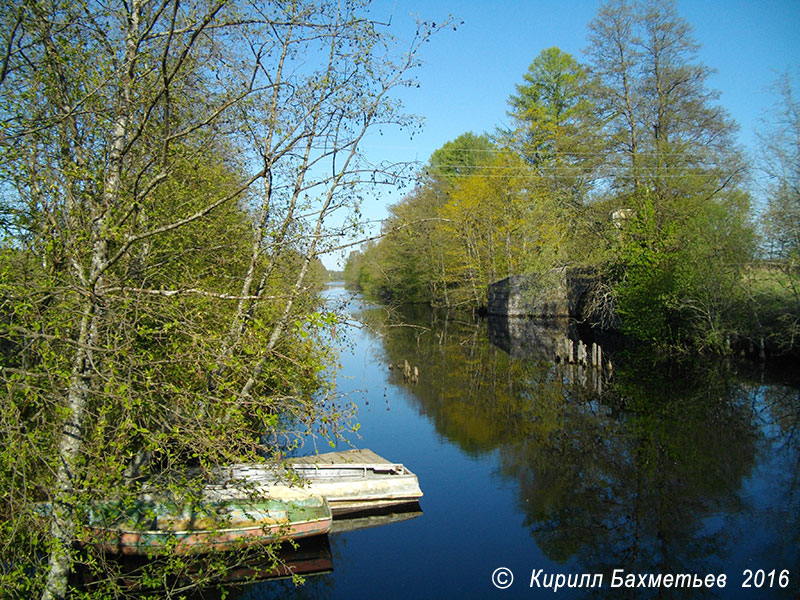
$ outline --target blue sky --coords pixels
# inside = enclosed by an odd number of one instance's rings
[[[391,32],[400,39],[409,39],[414,30],[414,16],[439,22],[451,15],[463,25],[439,33],[423,50],[424,65],[416,72],[421,87],[408,90],[402,98],[409,112],[425,117],[424,129],[411,140],[406,132],[390,131],[366,141],[364,149],[373,160],[414,161],[426,162],[434,150],[465,132],[492,132],[506,121],[507,100],[535,57],[544,49],[554,45],[584,61],[582,50],[587,44],[587,27],[602,3],[598,0],[522,0],[499,2],[468,0],[376,0],[370,13],[380,21],[392,20]],[[755,131],[763,115],[775,102],[767,88],[784,71],[800,72],[800,0],[678,0],[678,12],[693,26],[695,40],[700,43],[699,60],[717,71],[709,80],[710,87],[721,92],[719,102],[740,125],[739,140],[748,150],[756,151]],[[367,219],[382,219],[388,205],[398,201],[405,191],[384,192],[365,202],[362,212]],[[333,268],[333,260],[325,259],[326,264]]]

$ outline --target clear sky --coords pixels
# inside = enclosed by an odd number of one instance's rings
[[[598,0],[515,0],[511,1],[447,0],[377,0],[370,11],[373,17],[384,22],[391,18],[391,33],[401,39],[410,39],[414,30],[414,16],[439,22],[451,15],[462,25],[440,32],[423,50],[424,65],[416,72],[421,87],[408,90],[401,96],[409,112],[425,117],[424,129],[410,140],[407,133],[390,131],[366,141],[364,149],[373,160],[412,161],[426,162],[434,150],[465,132],[490,133],[506,122],[507,100],[535,57],[544,49],[555,45],[583,62],[582,50],[587,44],[587,27],[602,3]],[[707,83],[721,93],[719,102],[740,125],[739,140],[749,151],[756,151],[755,129],[775,100],[767,88],[782,73],[792,69],[796,80],[800,67],[800,0],[678,0],[678,12],[693,26],[695,40],[700,43],[699,61],[717,71]],[[378,220],[386,215],[386,206],[399,200],[406,191],[383,192],[365,203],[362,212],[366,218]],[[331,256],[324,261],[329,268],[336,268]]]

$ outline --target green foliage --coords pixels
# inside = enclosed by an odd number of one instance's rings
[[[745,303],[736,311],[740,321],[743,325],[742,336],[746,343],[745,348],[752,356],[761,355],[765,357],[767,352],[780,355],[790,353],[795,350],[800,336],[800,273],[787,267],[785,263],[759,261],[749,266],[744,273],[743,288],[745,295]]]
[[[563,260],[561,250],[567,240],[565,209],[556,201],[550,188],[533,173],[532,168],[518,154],[496,148],[475,150],[476,137],[466,133],[433,154],[428,172],[434,173],[401,201],[390,208],[390,215],[385,224],[385,234],[378,244],[369,244],[349,257],[345,280],[375,297],[400,302],[424,302],[436,306],[461,307],[480,307],[485,305],[487,287],[491,282],[522,270],[544,272]],[[463,166],[470,156],[474,160],[468,169]]]
[[[621,227],[618,263],[619,279],[616,289],[623,330],[636,338],[665,349],[690,347],[725,352],[740,326],[733,309],[745,299],[742,290],[742,274],[752,257],[754,242],[753,231],[748,221],[749,207],[746,196],[742,194],[723,203],[699,199],[670,207],[659,204],[652,194],[643,194],[633,199],[634,213]]]
[[[587,68],[570,55],[554,47],[543,50],[535,59],[523,77],[524,83],[516,86],[516,93],[509,98],[510,115],[515,127],[503,133],[503,140],[517,150],[548,182],[552,190],[562,196],[564,201],[581,203],[587,190],[588,176],[593,167],[598,163],[599,121],[593,80],[589,77]]]
[[[766,122],[763,132],[759,132],[762,154],[760,165],[767,187],[767,206],[761,220],[765,255],[773,264],[756,266],[747,282],[751,284],[751,340],[757,342],[763,349],[764,341],[780,353],[796,347],[800,332],[800,223],[800,104],[796,99],[791,76],[787,72],[775,82],[776,105]]]
[[[485,306],[487,285],[509,275],[522,272],[545,273],[572,260],[567,251],[582,245],[586,237],[583,226],[576,227],[583,211],[591,165],[596,159],[590,133],[598,129],[589,92],[591,87],[585,68],[564,52],[552,47],[537,57],[525,77],[526,82],[510,100],[516,127],[499,135],[497,143],[491,143],[487,137],[466,133],[447,143],[433,153],[425,177],[410,195],[391,208],[383,239],[352,257],[349,281],[377,297],[398,301],[425,302],[438,306],[479,308]]]
[[[632,4],[619,0],[605,3],[590,25],[586,65],[556,47],[544,50],[536,57],[509,100],[511,127],[499,132],[491,148],[484,137],[466,133],[433,153],[426,176],[415,190],[392,208],[383,239],[353,256],[350,281],[378,297],[454,307],[484,307],[488,285],[511,274],[536,273],[544,277],[557,268],[576,267],[594,271],[600,277],[589,301],[592,319],[622,327],[631,337],[670,351],[691,349],[727,352],[736,341],[758,338],[758,308],[748,295],[743,277],[756,249],[748,195],[743,186],[744,158],[731,138],[736,128],[705,83],[711,71],[699,61],[690,26],[668,0]],[[793,238],[792,178],[777,179],[769,216],[771,240],[788,249]],[[785,172],[793,136],[784,134],[781,146],[772,146],[773,172]],[[796,107],[784,86],[785,123],[791,123]]]
[[[436,180],[446,180],[453,181],[455,177],[473,174],[490,163],[496,150],[494,146],[486,135],[476,135],[470,131],[453,140],[446,142],[443,146],[432,153],[429,163],[428,174]]]
[[[672,223],[661,229],[658,224],[652,199],[647,195],[639,205],[637,213],[622,234],[625,238],[621,246],[621,257],[622,275],[616,290],[619,296],[619,312],[623,320],[624,329],[637,338],[657,344],[671,340],[669,304],[674,285],[671,276],[675,258],[674,253],[678,248],[675,241],[676,229]]]
[[[85,537],[88,508],[98,499],[132,503],[144,492],[196,493],[218,465],[282,455],[311,432],[334,440],[347,425],[348,409],[336,404],[327,368],[336,362],[330,335],[337,319],[320,313],[319,290],[328,276],[318,256],[338,244],[357,214],[364,163],[357,147],[372,126],[413,122],[388,95],[417,63],[416,51],[441,25],[422,23],[411,47],[397,52],[373,20],[364,17],[364,2],[319,1],[256,5],[244,2],[166,1],[156,11],[145,1],[125,3],[4,3],[0,9],[0,184],[3,189],[0,234],[0,431],[7,442],[0,454],[0,587],[12,597],[122,597],[134,591],[119,588],[123,575],[162,598],[177,595],[177,572],[192,567],[186,559],[128,574],[77,543]],[[352,218],[334,226],[332,212]],[[332,169],[314,166],[330,160]]]
[[[743,301],[742,274],[754,251],[753,229],[749,219],[749,198],[741,186],[745,160],[731,139],[736,127],[724,111],[713,103],[717,95],[705,85],[711,70],[697,60],[697,48],[688,23],[678,15],[674,3],[660,0],[637,4],[614,0],[603,5],[590,27],[589,65],[599,82],[598,105],[610,116],[602,131],[608,150],[608,163],[614,167],[608,186],[613,190],[619,235],[605,261],[624,330],[637,338],[662,348],[728,351],[730,342],[741,333],[742,324],[734,308]]]

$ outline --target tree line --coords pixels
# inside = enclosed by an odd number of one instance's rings
[[[99,501],[129,506],[146,490],[194,498],[216,465],[282,454],[310,431],[335,438],[347,411],[336,400],[323,370],[336,359],[325,332],[336,320],[321,307],[317,292],[326,275],[318,257],[338,247],[359,223],[339,215],[356,214],[364,186],[391,179],[364,162],[359,143],[373,127],[414,123],[391,96],[396,89],[412,85],[419,47],[445,24],[420,23],[412,43],[400,51],[384,24],[370,15],[365,1],[310,0],[278,3],[216,0],[133,0],[118,3],[35,0],[3,3],[0,9],[0,375],[4,395],[0,407],[0,588],[11,597],[122,597],[129,594],[171,597],[226,571],[212,560],[192,568],[183,557],[169,557],[135,571],[76,541],[87,539],[87,515]]]
[[[589,24],[583,62],[557,48],[546,48],[536,57],[508,100],[508,125],[490,134],[465,133],[433,153],[414,190],[390,208],[381,239],[352,252],[346,266],[346,280],[380,299],[473,309],[485,307],[487,285],[511,274],[531,273],[546,283],[563,269],[584,269],[596,274],[585,318],[595,324],[613,327],[668,352],[695,349],[726,353],[736,344],[754,350],[783,352],[795,346],[800,316],[797,262],[800,209],[798,161],[800,122],[788,75],[779,84],[778,118],[762,129],[768,208],[757,218],[752,208],[753,161],[735,141],[737,126],[707,83],[712,70],[701,62],[691,28],[671,0],[609,0]]]

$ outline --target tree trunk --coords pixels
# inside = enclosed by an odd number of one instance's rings
[[[86,400],[89,392],[89,372],[93,359],[92,348],[94,344],[91,333],[96,330],[96,317],[92,299],[88,298],[81,323],[67,403],[70,415],[64,420],[58,452],[59,461],[50,531],[52,539],[52,547],[50,552],[48,576],[42,600],[62,599],[66,596],[68,579],[71,567],[70,549],[74,538],[75,525],[71,509],[73,492],[78,457],[80,456]]]
[[[101,200],[91,206],[92,228],[92,253],[82,318],[73,362],[72,373],[67,398],[68,413],[63,424],[58,452],[59,462],[50,531],[52,538],[49,562],[49,570],[42,600],[62,599],[66,596],[69,575],[72,565],[71,548],[77,530],[73,512],[75,484],[80,478],[80,463],[86,407],[91,385],[91,374],[98,369],[94,350],[97,346],[102,315],[102,291],[105,271],[109,267],[107,220],[108,210],[117,200],[121,182],[123,157],[130,118],[131,90],[139,41],[138,37],[140,2],[133,2],[127,24],[125,58],[120,76],[120,106],[111,137],[107,170]],[[82,273],[77,273],[78,279],[83,280]]]

